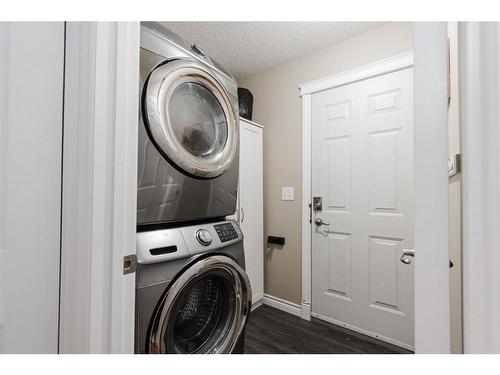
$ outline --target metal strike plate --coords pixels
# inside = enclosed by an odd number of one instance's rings
[[[455,154],[453,157],[448,159],[448,173],[449,177],[455,176],[457,174],[461,172],[461,154]]]
[[[137,267],[137,260],[136,255],[128,255],[123,257],[123,273],[124,275],[128,274],[133,273],[136,271]]]

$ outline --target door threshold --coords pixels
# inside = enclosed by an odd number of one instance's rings
[[[369,336],[388,343],[414,352],[415,349],[414,346],[387,337],[364,329],[358,327],[320,314],[311,311],[311,316],[316,318],[338,326]]]

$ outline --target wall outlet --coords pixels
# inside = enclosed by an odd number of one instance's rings
[[[293,201],[294,199],[294,187],[282,187],[282,200],[285,201]]]

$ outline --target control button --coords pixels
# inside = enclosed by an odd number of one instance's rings
[[[236,231],[234,227],[231,223],[222,223],[224,224],[219,224],[214,226],[215,229],[221,241],[221,242],[225,242],[230,241],[236,239],[238,239],[238,234]]]
[[[201,229],[196,232],[196,238],[200,244],[206,246],[210,245],[212,241],[212,237],[210,232],[208,230],[204,229]]]

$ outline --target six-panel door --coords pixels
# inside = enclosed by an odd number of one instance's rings
[[[414,342],[413,321],[413,265],[405,265],[399,261],[404,247],[413,247],[414,158],[413,153],[413,69],[409,68],[325,91],[312,95],[312,195],[322,197],[322,210],[313,212],[312,229],[312,309],[314,315],[407,347],[412,347]],[[319,218],[330,225],[315,225],[314,218]]]

